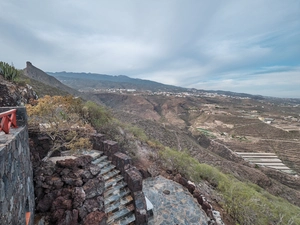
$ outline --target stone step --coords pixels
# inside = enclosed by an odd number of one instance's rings
[[[121,220],[110,223],[108,224],[111,225],[126,225],[130,224],[135,221],[135,217],[134,213],[130,212],[132,213],[130,213],[123,218]]]
[[[120,224],[116,221],[120,221],[128,215],[129,217],[129,215],[134,209],[134,205],[132,204],[129,205],[119,211],[117,211],[108,216],[108,218],[107,223],[110,224]]]
[[[112,187],[111,187],[104,192],[104,196],[105,198],[112,194],[118,193],[120,192],[120,188],[121,189],[127,186],[127,185],[124,181],[120,181],[118,184]]]
[[[111,164],[109,161],[103,161],[97,164],[94,164],[100,167],[101,168],[103,168]]]
[[[115,202],[119,200],[125,196],[129,194],[130,194],[130,192],[129,188],[124,188],[126,189],[121,190],[119,193],[112,195],[104,200],[105,207],[105,209],[107,205],[108,207],[108,204]]]
[[[112,186],[115,186],[119,181],[123,180],[123,177],[120,175],[117,176],[110,179],[105,182],[105,189],[107,189]]]
[[[84,154],[90,155],[93,159],[94,160],[96,160],[103,155],[103,152],[98,150],[93,150],[95,149],[88,151],[86,151],[88,152]]]
[[[91,163],[96,164],[102,163],[101,162],[106,160],[108,157],[104,155],[98,158]]]
[[[112,211],[120,210],[130,203],[132,203],[133,199],[131,195],[127,195],[123,197],[119,199],[120,200],[115,202],[111,204],[110,204],[105,207],[105,213],[114,212]]]
[[[132,196],[130,195],[130,191],[126,183],[122,180],[124,179],[119,170],[115,169],[115,166],[111,162],[107,160],[107,156],[102,156],[92,162],[97,165],[101,168],[100,173],[103,177],[105,181],[104,202],[105,208],[105,212],[108,218],[107,224],[124,225],[132,224],[135,220],[133,200]]]
[[[120,171],[115,169],[109,172],[104,175],[103,176],[103,177],[105,181],[113,177],[114,177],[120,173]]]
[[[115,168],[115,166],[109,163],[105,165],[107,165],[107,166],[101,169],[101,170],[100,174],[103,175],[107,173]]]

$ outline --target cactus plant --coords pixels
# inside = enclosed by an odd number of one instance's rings
[[[14,64],[10,65],[8,63],[0,61],[0,74],[2,74],[3,75],[5,79],[12,81],[15,81],[18,76],[20,75],[20,71],[16,69],[13,65]]]

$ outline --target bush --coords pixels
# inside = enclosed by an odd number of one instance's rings
[[[26,105],[27,111],[29,118],[29,125],[33,125],[38,124],[42,132],[44,132],[53,140],[53,145],[44,160],[51,156],[54,151],[63,149],[64,148],[72,150],[81,149],[90,149],[91,145],[89,139],[87,138],[93,130],[89,123],[88,125],[82,116],[82,112],[83,104],[81,99],[70,96],[46,96],[31,104]]]
[[[143,130],[136,126],[128,125],[127,124],[126,130],[130,132],[138,139],[143,142],[146,142],[148,139],[147,135],[145,134]]]
[[[83,110],[83,114],[86,120],[91,123],[91,124],[97,131],[101,130],[101,127],[111,121],[112,119],[111,113],[104,107],[97,104],[91,101],[89,101],[85,103]]]

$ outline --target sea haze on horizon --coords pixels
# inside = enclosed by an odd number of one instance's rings
[[[120,0],[108,1],[86,1],[72,0],[60,1],[56,0],[46,1],[33,0],[26,2],[12,0],[0,2],[1,13],[0,18],[0,48],[3,53],[0,61],[13,62],[17,68],[24,68],[26,60],[45,71],[58,71],[89,72],[114,75],[123,74],[133,78],[140,78],[183,87],[211,90],[220,90],[262,95],[266,96],[300,98],[300,1],[290,0],[285,1],[277,0],[217,1],[185,0],[147,1]]]

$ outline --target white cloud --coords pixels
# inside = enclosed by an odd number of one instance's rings
[[[92,72],[112,74],[123,74],[135,77],[145,78],[176,85],[192,86],[198,83],[199,87],[207,89],[223,89],[244,92],[257,92],[255,88],[261,81],[264,86],[263,90],[268,96],[274,93],[275,88],[284,88],[288,90],[294,90],[293,95],[300,95],[298,90],[291,88],[295,82],[287,80],[284,84],[278,81],[285,79],[273,74],[279,71],[281,75],[291,76],[292,72],[298,73],[300,53],[300,20],[299,15],[300,3],[296,1],[264,0],[239,1],[235,0],[225,1],[204,1],[192,0],[188,2],[182,0],[150,1],[116,0],[109,1],[53,0],[42,1],[38,0],[24,1],[11,0],[0,2],[1,13],[0,18],[0,48],[3,53],[1,60],[14,63],[17,67],[23,68],[27,60],[46,71],[64,71]],[[275,77],[278,83],[268,86],[271,82],[265,81]]]

